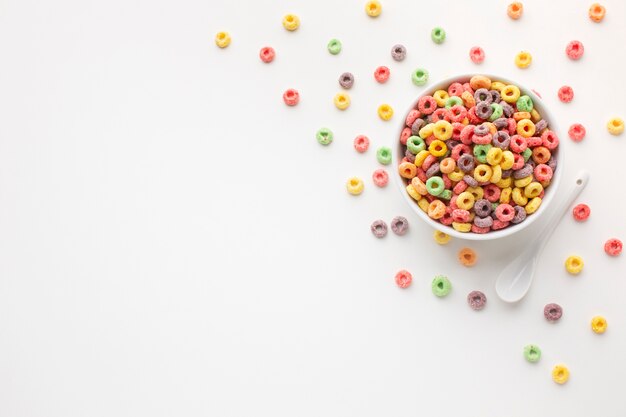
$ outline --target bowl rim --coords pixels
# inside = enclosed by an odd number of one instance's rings
[[[402,147],[398,139],[406,126],[404,121],[409,112],[414,109],[421,97],[432,94],[443,87],[447,87],[454,82],[468,82],[471,77],[478,75],[486,76],[490,79],[508,84],[516,85],[521,91],[532,99],[534,105],[539,104],[540,111],[542,118],[547,120],[551,130],[560,138],[558,124],[554,123],[555,119],[544,101],[531,89],[520,83],[498,75],[478,72],[474,73],[467,73],[445,78],[433,83],[423,90],[408,109],[404,116],[399,130],[394,139],[397,161],[394,162],[394,180],[405,200],[412,209],[423,221],[435,229],[456,238],[465,240],[482,241],[492,240],[510,236],[530,226],[548,208],[558,190],[563,170],[563,146],[559,143],[558,154],[558,167],[555,171],[549,189],[545,193],[540,207],[523,222],[506,228],[482,234],[470,232],[459,232],[450,226],[444,225],[432,219],[418,206],[416,201],[406,192],[406,185],[397,168],[398,162],[403,158]]]

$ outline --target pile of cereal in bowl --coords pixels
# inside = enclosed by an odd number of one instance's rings
[[[556,168],[559,140],[535,105],[532,98],[517,86],[476,74],[465,82],[453,82],[429,95],[422,96],[406,118],[406,124],[400,135],[400,144],[403,157],[398,166],[399,174],[404,180],[407,193],[430,218],[459,232],[483,234],[491,231],[500,230],[523,222],[541,206],[545,188],[549,187]]]

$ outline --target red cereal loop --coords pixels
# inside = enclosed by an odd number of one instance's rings
[[[424,115],[428,115],[434,112],[437,108],[437,103],[435,99],[431,96],[424,96],[419,99],[418,104],[418,110]]]
[[[364,135],[358,135],[354,140],[354,147],[357,152],[362,153],[366,152],[369,147],[370,142],[368,137]]]
[[[408,139],[412,134],[412,132],[410,128],[406,127],[406,129],[405,127],[401,133],[400,140],[400,141],[402,145],[406,145]]]
[[[584,204],[580,204],[576,205],[573,209],[572,213],[575,220],[581,222],[587,220],[587,219],[590,215],[590,209],[588,205]]]
[[[273,48],[268,46],[267,47],[263,47],[260,51],[259,55],[261,60],[265,63],[269,63],[272,62],[275,56],[275,52]]]
[[[484,51],[481,47],[477,46],[475,46],[470,49],[469,55],[472,62],[478,64],[483,62],[485,57],[485,55]]]
[[[455,96],[460,97],[463,92],[464,92],[464,88],[462,84],[457,82],[451,84],[448,88],[448,92],[449,96]]]
[[[417,118],[421,117],[421,116],[420,112],[416,109],[412,109],[407,116],[405,120],[406,126],[411,127]]]
[[[584,48],[583,44],[579,41],[576,40],[570,41],[566,47],[566,53],[569,58],[573,60],[577,60],[581,58],[584,53]]]
[[[572,101],[574,97],[574,93],[573,89],[569,86],[562,86],[558,91],[558,96],[559,100],[565,103],[568,103]]]
[[[558,137],[553,131],[547,130],[542,133],[541,138],[541,145],[542,145],[550,150],[554,150],[558,147],[559,141]]]
[[[508,225],[511,223],[507,221],[502,221],[498,219],[495,219],[493,222],[492,227],[491,225],[492,230],[499,230],[508,227]]]
[[[375,70],[374,75],[374,77],[378,83],[384,83],[388,80],[390,75],[390,71],[388,67],[384,66],[380,66]]]
[[[612,238],[608,240],[607,241],[604,246],[604,250],[608,255],[613,256],[618,256],[622,252],[623,246],[622,242],[618,239],[616,238]]]
[[[406,270],[401,270],[395,274],[395,281],[399,288],[406,288],[411,284],[412,280],[412,276],[410,272]]]
[[[379,187],[384,187],[387,185],[389,178],[388,173],[383,169],[378,169],[373,172],[372,177],[374,184]]]
[[[285,91],[283,95],[283,99],[286,105],[290,106],[294,106],[298,104],[299,100],[299,94],[297,90],[293,89],[289,89]]]
[[[568,131],[568,134],[571,140],[575,142],[579,142],[583,140],[586,134],[586,130],[582,124],[577,123],[572,125],[571,125]]]
[[[491,230],[490,227],[479,227],[474,224],[471,227],[471,231],[478,234],[484,234],[490,231]]]
[[[535,167],[534,171],[534,175],[537,180],[541,182],[545,181],[549,181],[551,180],[553,175],[553,171],[548,165],[544,164],[539,164]]]
[[[454,220],[453,219],[453,214],[452,214],[455,209],[454,209],[450,206],[449,206],[445,208],[445,211],[443,217],[438,220],[443,224],[448,226],[452,224]]]

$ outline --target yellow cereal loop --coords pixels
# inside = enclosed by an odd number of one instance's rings
[[[300,21],[299,17],[293,14],[288,14],[283,17],[282,23],[285,29],[289,31],[294,31],[299,28],[300,22]]]
[[[530,53],[525,51],[521,51],[523,52],[518,53],[515,58],[515,63],[518,67],[523,69],[529,67],[532,62],[532,57]]]
[[[575,275],[579,274],[582,270],[584,266],[584,262],[580,256],[572,255],[567,258],[565,262],[565,267],[567,272],[571,274]]]
[[[512,177],[506,177],[508,178],[503,178],[495,184],[498,186],[498,187],[503,189],[504,188],[511,187],[512,181]]]
[[[492,166],[497,165],[498,165],[502,162],[503,158],[503,150],[497,147],[493,147],[487,152],[486,159],[488,164]]]
[[[448,174],[448,176],[451,181],[458,182],[462,180],[464,176],[465,175],[463,171],[462,172],[458,166],[454,169],[454,171]]]
[[[417,192],[417,190],[412,186],[414,185],[410,184],[406,186],[406,192],[410,195],[413,200],[418,201],[422,198],[421,194]]]
[[[222,48],[226,48],[231,42],[231,38],[228,32],[221,31],[216,34],[215,38],[215,42],[218,47]]]
[[[499,202],[503,204],[508,204],[510,201],[512,190],[510,187],[506,187],[501,190],[500,199],[499,197]]]
[[[463,100],[463,104],[468,108],[472,107],[476,104],[475,100],[473,96],[470,92],[466,91],[464,91],[461,95],[461,99]],[[468,123],[463,123],[468,125],[469,121],[470,120],[466,119]]]
[[[479,182],[488,182],[490,179],[492,175],[492,169],[489,165],[485,164],[479,164],[474,170],[474,178]]]
[[[607,128],[610,134],[615,135],[620,135],[624,130],[624,122],[621,118],[615,117],[611,118],[607,124]]]
[[[472,194],[475,200],[477,200],[482,199],[484,195],[484,191],[482,187],[478,186],[480,187],[468,187],[466,190],[466,192],[468,192]]]
[[[424,126],[420,129],[418,133],[421,138],[425,139],[433,135],[434,129],[434,125],[433,123],[429,123]]]
[[[418,201],[418,205],[422,211],[423,211],[426,213],[428,212],[429,202],[427,199],[423,198],[422,199]]]
[[[438,230],[435,230],[433,235],[435,242],[439,244],[440,245],[445,245],[450,242],[451,237],[445,233]]]
[[[333,100],[333,101],[335,105],[338,109],[343,110],[347,109],[350,105],[351,102],[350,97],[347,93],[343,92],[341,92],[336,94]]]
[[[428,149],[431,154],[437,157],[441,157],[447,152],[447,148],[446,143],[442,141],[437,139],[433,141],[432,141]]]
[[[554,367],[552,371],[552,380],[558,384],[564,384],[568,381],[570,374],[568,369],[565,365],[559,364]]]
[[[501,91],[501,97],[504,101],[508,103],[512,103],[516,102],[519,98],[521,93],[520,94],[520,90],[517,86],[513,85],[506,85]]]
[[[591,327],[593,331],[594,332],[598,334],[602,334],[606,331],[608,324],[606,320],[603,316],[595,316],[594,318],[593,316],[591,323]]]
[[[527,119],[522,119],[517,122],[516,130],[519,135],[523,137],[531,137],[534,135],[535,131],[535,126],[533,122],[531,120]]]
[[[444,90],[438,90],[434,92],[432,96],[435,100],[439,108],[440,107],[444,107],[446,101],[449,97],[448,92]]]
[[[394,112],[391,106],[387,104],[382,104],[378,107],[378,111],[377,111],[379,116],[382,120],[387,121],[391,119],[393,115]]]
[[[364,189],[364,184],[362,180],[360,178],[356,177],[352,177],[347,180],[346,187],[348,192],[353,195],[358,195],[362,193]]]
[[[540,195],[543,190],[543,187],[540,183],[536,182],[530,182],[524,189],[524,195],[529,198],[534,198]]]
[[[506,170],[511,169],[514,163],[514,154],[510,151],[507,150],[502,153],[503,158],[501,163],[500,165],[503,170]]]
[[[525,206],[528,202],[528,198],[523,195],[523,189],[519,188],[514,188],[512,191],[512,198],[516,205]]]
[[[372,17],[376,17],[380,15],[382,11],[382,6],[380,2],[378,1],[368,1],[365,6],[365,10],[368,16]]]
[[[535,212],[540,206],[543,200],[539,197],[534,197],[528,202],[524,208],[527,214],[531,214]]]
[[[530,113],[530,117],[532,122],[536,123],[541,120],[541,116],[539,112],[535,109],[533,108]]]
[[[491,177],[489,181],[494,184],[496,184],[501,181],[502,177],[502,170],[500,166],[496,165],[492,167],[492,173]]]
[[[503,83],[499,81],[493,81],[491,85],[491,89],[494,90],[498,91],[500,92],[506,85]]]
[[[532,174],[528,176],[520,179],[515,180],[514,182],[515,186],[520,188],[524,188],[532,182],[533,178]]]
[[[433,129],[433,134],[435,138],[440,140],[445,141],[451,138],[453,134],[453,127],[448,121],[444,120],[439,120],[434,124]]]
[[[456,204],[458,208],[466,210],[470,210],[473,206],[475,202],[475,197],[472,193],[465,191],[458,195],[457,199],[456,200]]]
[[[471,223],[467,223],[453,222],[452,225],[454,229],[460,232],[466,233],[471,231]]]
[[[426,150],[423,150],[419,152],[418,153],[415,157],[415,162],[414,162],[417,167],[421,167],[424,161],[430,154],[430,152]]]

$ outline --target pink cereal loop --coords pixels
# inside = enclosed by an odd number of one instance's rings
[[[383,169],[378,169],[373,172],[372,178],[375,185],[379,187],[384,187],[387,185],[389,178],[388,173]]]

